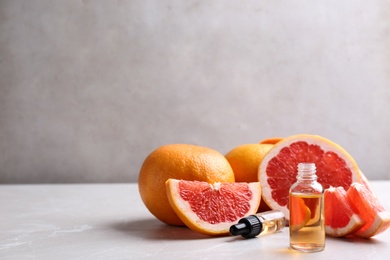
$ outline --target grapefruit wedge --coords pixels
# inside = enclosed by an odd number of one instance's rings
[[[333,237],[341,237],[349,235],[355,232],[362,227],[364,223],[357,213],[353,210],[348,201],[346,191],[341,187],[331,187],[326,189],[324,194],[325,208],[325,224],[326,234]]]
[[[377,196],[372,187],[370,183],[369,182],[368,178],[365,176],[361,170],[359,170],[360,179],[360,183],[364,185],[366,189],[367,189],[372,193],[374,197],[378,197]]]
[[[357,183],[353,183],[347,192],[348,201],[356,213],[357,211],[359,215],[365,223],[363,227],[354,233],[352,234],[358,237],[365,238],[369,238],[375,235],[382,233],[390,227],[390,213],[384,209],[383,205],[379,202],[378,198],[374,195],[366,188],[364,184]]]
[[[166,183],[166,189],[169,202],[171,206],[182,221],[191,229],[197,232],[208,235],[222,235],[229,234],[230,226],[237,223],[241,218],[256,213],[261,199],[261,187],[259,182],[246,183],[242,182],[230,183],[217,183],[211,184],[207,182],[178,180],[176,179],[168,179]]]
[[[302,197],[296,196],[292,196],[289,202],[291,207],[297,208],[297,210],[293,211],[292,212],[289,224],[290,228],[290,232],[293,231],[297,231],[299,230],[307,224],[311,218],[311,213],[310,208],[306,206],[305,202]]]
[[[283,139],[276,143],[272,149],[265,155],[259,167],[258,180],[259,178],[262,188],[262,199],[272,209],[282,211],[287,219],[289,218],[288,199],[289,201],[289,190],[292,184],[296,182],[297,170],[298,164],[302,162],[316,163],[318,180],[325,189],[332,186],[336,187],[341,186],[347,190],[352,183],[360,181],[359,169],[353,158],[341,147],[335,143],[325,138],[315,135],[302,134],[288,137]]]

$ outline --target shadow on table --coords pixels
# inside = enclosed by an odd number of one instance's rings
[[[186,227],[172,226],[165,224],[161,222],[156,219],[151,218],[149,219],[136,220],[119,222],[110,224],[109,227],[116,231],[121,232],[128,235],[144,239],[157,240],[165,239],[170,240],[174,240],[178,239],[182,240],[185,239],[191,240],[196,239],[207,239],[211,237],[197,233]]]

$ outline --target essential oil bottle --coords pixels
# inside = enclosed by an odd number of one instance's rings
[[[305,252],[315,252],[324,250],[325,246],[324,206],[324,198],[323,200],[324,189],[318,181],[317,183],[316,166],[314,163],[299,163],[298,168],[297,182],[292,185],[289,192],[289,201],[290,221],[289,225],[290,233],[290,247],[293,249]]]
[[[240,235],[246,238],[252,238],[258,235],[262,235],[274,233],[280,230],[285,227],[286,221],[283,213],[274,209],[273,211],[269,211],[248,216],[239,220],[238,224],[230,226],[230,234],[235,236]]]

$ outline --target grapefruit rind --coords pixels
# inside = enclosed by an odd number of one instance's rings
[[[181,180],[173,179],[168,179],[166,182],[166,186],[167,196],[170,204],[174,211],[185,224],[186,226],[195,231],[203,234],[212,236],[229,234],[230,225],[237,224],[238,220],[244,217],[249,215],[256,214],[258,208],[260,203],[261,197],[261,186],[259,182],[255,182],[247,183],[248,187],[252,193],[251,201],[249,201],[250,207],[248,211],[245,215],[238,217],[232,221],[224,222],[213,224],[203,220],[192,210],[189,202],[181,198],[179,184]],[[209,184],[212,189],[217,189],[220,183]],[[231,207],[231,205],[226,205],[227,207]]]
[[[259,171],[258,178],[261,184],[262,188],[262,199],[271,209],[275,210],[279,210],[283,212],[287,219],[289,219],[289,211],[287,205],[279,205],[273,198],[273,193],[279,196],[281,191],[273,191],[270,186],[268,181],[267,168],[270,161],[271,160],[278,155],[283,148],[288,147],[297,142],[305,142],[309,144],[319,145],[324,152],[335,151],[339,157],[345,161],[346,165],[352,172],[352,179],[351,183],[356,182],[360,182],[359,169],[355,161],[342,147],[335,143],[323,137],[316,135],[302,134],[294,135],[281,140],[265,155],[259,167]],[[285,182],[287,186],[291,186],[294,183],[288,183],[287,177],[285,174],[284,178],[279,177],[281,182]],[[293,166],[294,170],[295,177],[297,173],[296,167],[298,166]],[[285,194],[288,191],[283,190]],[[285,173],[281,173],[282,176]]]
[[[267,138],[260,141],[259,144],[273,144],[273,145],[281,141],[282,140],[284,139],[281,137],[270,137],[272,138]]]
[[[382,211],[384,212],[379,212],[370,226],[370,227],[363,231],[364,230],[359,230],[352,235],[362,238],[369,238],[379,234],[387,230],[390,226],[390,213],[386,211]]]
[[[357,214],[355,214],[350,217],[351,218],[348,224],[343,228],[333,228],[329,226],[325,226],[325,229],[326,235],[334,237],[342,237],[347,236],[352,234],[361,227],[364,223],[361,219]]]

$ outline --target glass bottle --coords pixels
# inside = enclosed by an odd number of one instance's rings
[[[246,238],[252,238],[260,234],[269,234],[274,233],[282,229],[286,225],[286,221],[283,213],[274,209],[273,211],[269,211],[248,216],[239,220],[238,224],[230,226],[230,234],[235,236],[240,235]]]
[[[324,200],[323,198],[324,190],[321,184],[317,182],[316,167],[314,163],[299,163],[298,168],[297,182],[292,185],[289,192],[289,201],[290,221],[289,225],[290,233],[290,247],[293,249],[305,252],[315,252],[324,250],[325,246],[324,206]]]

